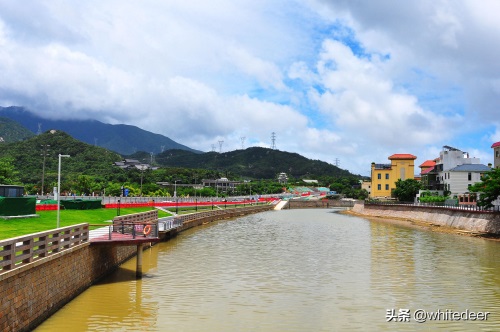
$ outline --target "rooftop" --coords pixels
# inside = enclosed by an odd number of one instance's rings
[[[485,165],[481,164],[464,164],[455,167],[449,170],[449,171],[456,172],[486,172],[491,171],[491,168]]]
[[[417,159],[417,157],[411,154],[393,154],[387,159],[391,160],[395,160],[393,159],[400,160],[409,160],[409,159],[413,160]]]
[[[491,148],[500,147],[500,141],[495,143],[491,146]]]
[[[427,160],[419,166],[420,168],[425,167],[434,167],[436,163],[434,160]]]

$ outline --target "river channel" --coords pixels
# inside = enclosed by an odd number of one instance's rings
[[[479,238],[432,232],[381,221],[371,221],[361,218],[337,213],[331,209],[271,211],[213,223],[184,232],[174,239],[157,245],[145,252],[143,264],[144,276],[142,280],[135,280],[135,259],[128,261],[115,273],[83,293],[39,326],[36,331],[385,331],[441,330],[446,331],[497,330],[500,326],[500,243]],[[488,319],[476,319],[481,312]]]

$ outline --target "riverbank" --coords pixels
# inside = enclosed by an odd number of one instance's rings
[[[500,215],[493,213],[486,213],[466,211],[459,211],[433,207],[398,206],[396,205],[366,205],[362,203],[356,203],[352,209],[344,211],[341,213],[357,216],[376,221],[381,221],[413,227],[430,231],[486,238],[498,241],[500,241]]]

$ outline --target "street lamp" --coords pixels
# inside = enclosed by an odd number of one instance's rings
[[[181,180],[174,180],[174,198],[177,198],[176,185],[177,182]]]
[[[59,154],[58,157],[59,161],[58,166],[58,180],[57,199],[57,228],[61,227],[60,226],[60,186],[61,168],[61,157],[70,157],[70,155],[63,155]]]
[[[143,180],[144,169],[145,170],[149,167],[146,165],[139,165],[137,166],[136,166],[141,172],[140,190],[140,197],[142,197]]]

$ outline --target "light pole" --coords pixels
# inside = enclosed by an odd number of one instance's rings
[[[145,170],[146,170],[148,166],[144,165],[138,165],[140,166],[136,166],[141,172],[140,190],[140,197],[142,197],[143,180],[144,169]]]
[[[43,159],[42,176],[41,194],[42,197],[44,193],[44,185],[45,169],[45,165],[47,153],[47,151],[50,146],[51,145],[46,144],[45,145],[41,145],[43,148]]]
[[[60,186],[61,168],[61,157],[70,157],[70,155],[63,155],[59,154],[58,156],[59,160],[58,167],[58,181],[57,200],[57,228],[61,227],[60,226]]]
[[[180,180],[174,180],[174,198],[177,198],[177,195],[176,192],[177,194],[176,189],[176,183]]]

